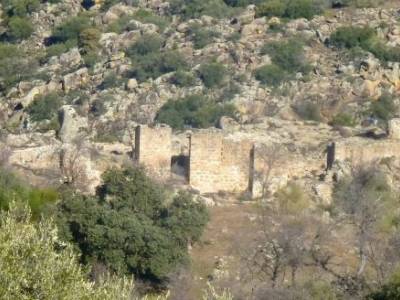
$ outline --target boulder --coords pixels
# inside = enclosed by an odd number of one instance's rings
[[[400,118],[396,118],[388,121],[388,136],[391,140],[392,139],[400,140]]]
[[[72,67],[80,65],[82,61],[82,58],[79,52],[78,48],[74,48],[69,51],[65,53],[61,54],[59,61],[62,66],[65,67]]]
[[[59,137],[61,141],[65,143],[69,143],[73,142],[82,137],[86,134],[88,127],[88,122],[87,118],[80,116],[76,111],[72,105],[65,105],[60,109],[61,119],[61,128],[59,132]]]
[[[89,77],[88,70],[87,68],[81,68],[75,72],[68,74],[63,77],[62,82],[63,90],[66,92],[77,88],[80,87],[88,82]]]

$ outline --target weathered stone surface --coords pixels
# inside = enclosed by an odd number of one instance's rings
[[[389,120],[388,125],[388,137],[391,139],[400,140],[400,119],[398,118],[394,119]]]
[[[82,58],[78,49],[79,48],[74,48],[69,51],[65,53],[61,54],[59,61],[62,66],[65,67],[69,67],[69,68],[80,65],[82,61]]]
[[[86,68],[81,68],[75,72],[68,74],[64,76],[62,82],[64,91],[67,92],[71,90],[75,89],[84,85],[88,82],[89,78],[88,69]]]
[[[153,128],[148,126],[137,126],[135,134],[135,157],[138,163],[144,166],[153,174],[165,179],[169,177],[171,172],[172,129],[166,126],[158,126]]]
[[[60,109],[61,128],[59,132],[59,137],[62,142],[66,143],[70,143],[82,138],[89,133],[87,132],[88,128],[88,122],[87,118],[79,115],[76,111],[72,105],[65,105]]]

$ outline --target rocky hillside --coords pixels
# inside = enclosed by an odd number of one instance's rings
[[[293,125],[290,121],[315,121],[342,128],[340,134],[353,135],[353,129],[368,123],[383,124],[397,114],[400,79],[400,11],[395,2],[386,1],[377,9],[367,1],[225,1],[219,0],[197,1],[175,0],[169,1],[77,1],[2,0],[0,58],[0,119],[4,158],[16,149],[21,152],[11,158],[12,163],[41,176],[54,167],[48,157],[58,149],[71,144],[79,148],[80,140],[88,142],[109,161],[129,159],[129,153],[133,146],[134,128],[137,124],[167,123],[175,129],[239,126],[253,124],[263,124],[266,117],[289,122],[288,132]],[[227,116],[224,122],[219,122],[221,116]],[[45,179],[56,178],[53,173]]]

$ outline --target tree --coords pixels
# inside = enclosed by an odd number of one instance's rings
[[[33,32],[33,28],[32,24],[28,19],[20,17],[11,17],[8,23],[9,29],[9,36],[14,40],[20,40],[28,38]]]
[[[18,206],[14,203],[10,207],[9,212],[0,212],[0,263],[2,270],[0,274],[0,293],[3,299],[97,299],[129,299],[131,286],[131,282],[126,280],[108,279],[99,282],[96,286],[88,280],[86,275],[80,267],[70,245],[64,243],[59,239],[56,227],[50,220],[43,221],[38,224],[32,224],[30,210],[24,206]]]
[[[186,194],[179,194],[173,198],[169,206],[166,201],[167,197],[166,191],[147,177],[141,169],[131,169],[121,170],[111,170],[105,173],[103,178],[104,184],[99,188],[97,196],[91,197],[69,192],[65,193],[59,207],[58,222],[64,237],[77,245],[82,254],[83,263],[103,264],[113,271],[122,274],[133,274],[137,277],[155,284],[163,283],[170,272],[174,270],[177,266],[186,262],[188,258],[187,247],[189,242],[197,241],[207,221],[207,212],[202,204],[196,203]]]
[[[206,64],[201,65],[199,69],[199,76],[202,81],[207,88],[211,88],[219,86],[222,84],[226,76],[227,70],[222,64],[215,62],[212,63]]]
[[[359,258],[359,263],[356,275],[359,279],[363,274],[371,255],[370,249],[371,242],[378,232],[385,226],[393,226],[396,216],[396,209],[397,202],[393,195],[390,187],[386,181],[384,174],[375,168],[370,168],[362,169],[354,169],[352,176],[344,178],[337,184],[334,192],[335,206],[345,219],[348,222],[356,228],[356,239]]]

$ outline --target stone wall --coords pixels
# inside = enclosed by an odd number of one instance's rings
[[[379,159],[390,157],[400,157],[400,140],[392,139],[374,140],[370,139],[358,138],[349,138],[344,140],[336,142],[335,157],[335,161],[349,161],[353,165],[357,165],[369,163],[373,162]]]
[[[264,145],[257,144],[254,149],[254,162],[253,187],[252,194],[253,198],[258,198],[268,193],[272,194],[281,188],[285,186],[292,180],[298,178],[311,177],[323,173],[324,169],[324,156],[323,152],[319,155],[315,156],[310,155],[306,156],[294,153],[284,149],[274,148],[269,148]]]
[[[189,182],[192,187],[199,190],[203,193],[213,193],[221,191],[238,192],[242,192],[248,190],[249,186],[251,162],[251,151],[253,144],[246,140],[238,141],[231,140],[223,136],[222,132],[217,130],[201,130],[192,134],[190,140],[190,165]]]
[[[141,165],[145,166],[148,171],[154,175],[165,179],[170,177],[171,172],[172,140],[172,130],[170,127],[161,125],[160,126],[152,127],[141,125],[136,128],[135,139],[135,157],[137,162]]]

